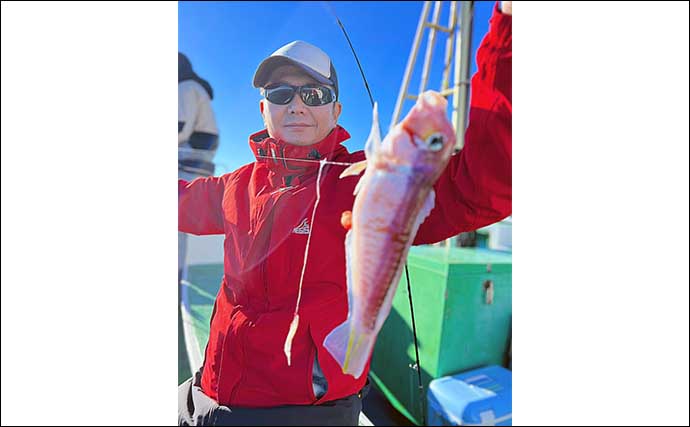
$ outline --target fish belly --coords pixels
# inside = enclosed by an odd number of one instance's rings
[[[324,345],[348,375],[361,376],[371,355],[377,335],[391,309],[393,296],[400,278],[403,262],[417,229],[423,218],[418,218],[421,209],[424,219],[431,209],[425,194],[430,192],[415,186],[409,175],[374,171],[372,176],[362,178],[367,180],[357,195],[353,209],[353,226],[346,239],[349,307],[348,319],[332,331],[325,339]],[[433,208],[433,196],[430,203]]]

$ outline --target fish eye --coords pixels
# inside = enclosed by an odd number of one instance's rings
[[[435,133],[426,139],[426,143],[428,147],[431,151],[438,151],[442,149],[444,145],[445,141],[444,135],[440,133]]]

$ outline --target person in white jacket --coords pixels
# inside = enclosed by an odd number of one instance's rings
[[[185,179],[192,179],[198,176],[206,176],[213,175],[215,169],[212,161],[218,146],[218,130],[211,104],[213,97],[213,90],[209,83],[195,73],[189,60],[184,54],[178,52],[178,142],[180,178]]]
[[[219,132],[211,105],[213,97],[213,90],[210,84],[195,73],[189,60],[184,54],[178,52],[178,178],[190,181],[198,177],[214,175],[215,169],[213,161],[219,142]],[[178,280],[184,279],[186,258],[187,235],[183,233],[178,233]]]

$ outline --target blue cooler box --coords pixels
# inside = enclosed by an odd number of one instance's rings
[[[428,425],[433,426],[456,425],[492,425],[503,426],[512,425],[512,375],[510,371],[500,366],[489,366],[487,367],[461,373],[456,375],[439,378],[430,382],[428,393]]]

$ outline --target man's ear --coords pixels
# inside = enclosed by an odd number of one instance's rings
[[[265,106],[264,102],[266,101],[262,99],[259,104],[261,116],[262,116],[262,120],[264,124],[265,127],[268,127],[266,117]]]
[[[333,113],[336,124],[342,111],[342,104],[336,101],[335,103],[334,101]]]

